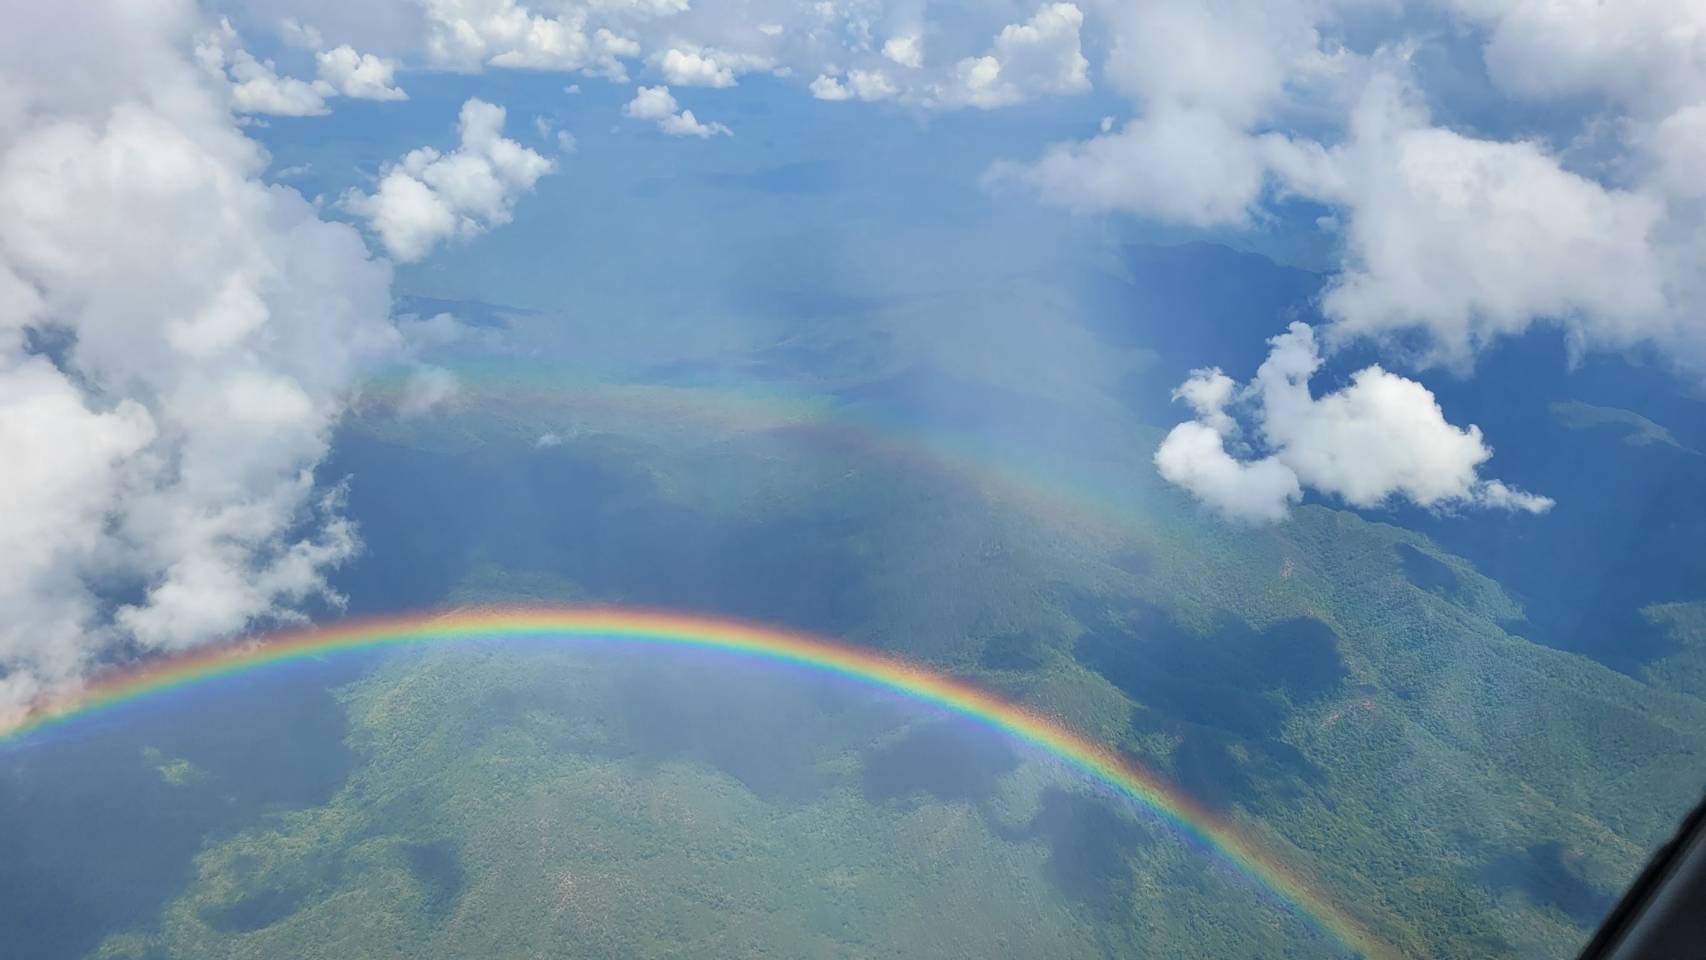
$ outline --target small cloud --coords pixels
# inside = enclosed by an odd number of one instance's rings
[[[923,66],[923,40],[918,34],[905,34],[888,38],[881,51],[885,57],[896,64],[913,69],[917,69]]]
[[[853,69],[848,72],[845,83],[836,77],[827,74],[821,75],[808,86],[814,98],[827,101],[842,101],[853,99],[869,102],[889,99],[901,92],[882,71],[872,71]]]
[[[1061,95],[1082,93],[1089,90],[1088,60],[1083,56],[1080,35],[1084,14],[1074,3],[1059,2],[1043,5],[1029,21],[1008,25],[997,35],[988,54],[964,58],[955,65],[954,82],[940,93],[935,106],[966,106],[988,109],[1019,103],[1044,94]]]
[[[1490,508],[1539,514],[1549,511],[1557,502],[1552,498],[1527,492],[1509,486],[1498,480],[1491,480],[1479,486],[1476,499],[1479,504]]]
[[[815,98],[827,101],[844,101],[851,98],[851,93],[836,77],[826,74],[821,74],[810,83],[808,89]]]
[[[560,446],[565,442],[563,436],[550,432],[539,435],[533,445],[537,449],[542,449]]]
[[[514,204],[543,176],[555,169],[554,163],[538,153],[502,136],[506,113],[502,107],[471,98],[463,106],[459,117],[460,145],[447,155],[427,146],[414,150],[385,169],[375,192],[370,195],[351,190],[341,200],[343,208],[365,219],[394,259],[407,262],[421,259],[443,239],[472,237],[509,221]]]
[[[546,116],[541,115],[534,118],[535,127],[540,139],[554,142],[559,153],[565,155],[574,153],[577,147],[577,140],[571,133],[561,130],[556,130],[554,121]]]
[[[311,82],[279,75],[271,61],[257,59],[242,47],[240,38],[228,19],[222,18],[217,28],[205,32],[197,37],[194,48],[195,57],[205,70],[229,83],[231,109],[237,113],[288,116],[318,116],[327,113],[325,99],[337,91],[326,81]]]
[[[731,136],[733,131],[719,122],[701,123],[690,110],[681,109],[666,84],[652,87],[639,87],[634,98],[624,107],[624,114],[635,119],[654,121],[661,130],[670,136],[708,138],[716,136]]]
[[[358,52],[347,44],[318,53],[316,58],[320,80],[345,97],[381,101],[398,101],[408,99],[407,94],[393,82],[397,61]]]
[[[293,18],[286,18],[279,22],[279,35],[287,45],[301,49],[317,51],[324,48],[324,40],[320,31]]]
[[[326,99],[340,96],[359,99],[392,101],[408,99],[406,93],[394,84],[396,61],[358,52],[348,44],[316,53],[317,79],[309,81],[279,75],[271,60],[259,60],[242,47],[241,39],[227,18],[220,21],[219,26],[196,37],[195,56],[204,69],[228,81],[232,107],[238,113],[289,116],[315,116],[327,113]],[[288,19],[280,29],[287,44],[317,49],[321,40],[319,32]]]
[[[854,69],[848,73],[848,86],[854,96],[863,101],[876,101],[892,98],[899,91],[883,72]]]
[[[671,48],[658,57],[657,66],[667,83],[679,86],[694,86],[720,88],[732,87],[737,83],[733,70],[713,57],[694,51]]]

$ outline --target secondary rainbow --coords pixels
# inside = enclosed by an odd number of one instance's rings
[[[486,607],[347,622],[290,632],[156,662],[100,678],[74,695],[41,704],[12,728],[0,730],[0,743],[115,706],[221,677],[305,658],[335,653],[492,638],[601,639],[738,654],[795,665],[844,677],[946,709],[1040,748],[1151,811],[1193,841],[1212,850],[1353,951],[1373,958],[1393,955],[1353,918],[1329,899],[1319,884],[1286,866],[1241,827],[1207,810],[1179,789],[1107,747],[1046,716],[909,661],[799,633],[704,616],[603,607]]]
[[[1053,458],[1017,451],[999,452],[943,430],[927,430],[891,417],[839,403],[826,396],[777,389],[638,381],[604,381],[581,379],[552,370],[513,365],[462,365],[449,368],[459,377],[458,403],[490,401],[515,409],[553,409],[565,412],[570,423],[583,420],[604,430],[625,431],[628,417],[641,417],[651,423],[705,430],[777,435],[789,429],[804,430],[794,440],[805,445],[816,439],[849,446],[848,454],[871,454],[1014,501],[1022,501],[1033,512],[1093,528],[1147,526],[1126,499],[1129,491],[1054,472],[1046,466]],[[393,370],[364,384],[364,400],[379,410],[400,405],[408,382],[406,371]]]

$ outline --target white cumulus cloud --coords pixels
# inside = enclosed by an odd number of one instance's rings
[[[814,79],[809,85],[810,92],[817,99],[828,101],[843,101],[851,99],[852,95],[850,90],[835,76],[824,74]]]
[[[319,78],[345,97],[382,101],[407,100],[407,94],[394,84],[394,76],[397,65],[396,61],[369,54],[361,54],[349,45],[343,45],[316,54]]]
[[[900,90],[882,70],[865,70],[856,68],[849,71],[844,81],[840,78],[828,75],[819,76],[810,85],[811,94],[819,100],[836,101],[855,99],[869,102],[891,99],[900,94]]]
[[[476,70],[484,65],[535,70],[582,71],[620,82],[628,77],[624,61],[640,56],[641,46],[633,39],[604,26],[592,27],[588,8],[575,6],[556,16],[541,14],[514,0],[423,0],[427,31],[426,54],[431,63],[450,69]]]
[[[460,145],[448,154],[429,147],[418,148],[384,170],[373,194],[350,191],[341,201],[347,210],[365,219],[393,258],[403,261],[419,260],[444,240],[469,238],[510,221],[516,201],[555,167],[551,160],[502,135],[506,112],[502,107],[473,98],[465,102],[459,116]]]
[[[1016,182],[1028,186],[1046,201],[1083,212],[1117,211],[1199,227],[1247,223],[1266,186],[1269,169],[1262,140],[1251,138],[1214,112],[1164,105],[1120,128],[1085,141],[1056,144],[1031,164],[998,163],[991,170],[989,180],[994,183]]]
[[[913,69],[920,69],[923,65],[923,38],[916,33],[897,35],[889,38],[883,45],[882,52],[885,57],[896,64]]]
[[[1231,519],[1254,523],[1275,522],[1287,518],[1291,505],[1301,500],[1302,492],[1296,472],[1272,457],[1247,462],[1234,458],[1226,449],[1226,436],[1204,423],[1193,421],[1180,424],[1173,428],[1155,454],[1155,462],[1161,475],[1170,482],[1187,490],[1205,505]]]
[[[988,182],[1021,185],[1049,202],[1083,212],[1117,212],[1196,228],[1260,228],[1287,199],[1322,204],[1338,257],[1321,303],[1327,347],[1362,339],[1403,350],[1410,361],[1469,370],[1486,346],[1542,326],[1559,331],[1572,352],[1647,348],[1694,376],[1706,369],[1706,191],[1699,173],[1706,158],[1706,8],[1686,0],[1640,0],[1614,5],[1548,0],[1440,0],[1434,7],[1462,28],[1451,42],[1480,45],[1490,82],[1472,96],[1503,105],[1510,130],[1548,126],[1526,110],[1539,102],[1579,125],[1558,144],[1536,136],[1494,135],[1437,121],[1432,75],[1411,65],[1421,39],[1398,12],[1355,0],[1279,0],[1203,4],[1182,0],[1155,0],[1139,4],[1099,4],[1111,41],[1103,75],[1131,104],[1131,117],[1085,139],[1054,145],[1029,162],[994,164]],[[1227,465],[1257,463],[1212,440],[1227,432],[1198,423],[1181,427],[1160,466],[1172,479],[1218,477],[1224,490],[1261,486]],[[1533,511],[1547,502],[1492,481],[1464,483],[1473,466],[1429,475],[1453,477],[1447,496],[1421,486],[1373,482],[1371,490],[1424,503],[1471,503]],[[1251,439],[1274,444],[1267,454],[1310,486],[1354,504],[1371,502],[1347,474],[1311,474],[1310,444],[1265,430]],[[1352,384],[1343,401],[1420,400],[1421,385],[1373,368]],[[1407,438],[1419,460],[1456,448],[1458,464],[1481,443],[1470,430],[1456,444],[1421,448],[1447,435],[1418,427]],[[995,63],[973,58],[961,63],[968,87],[992,87],[1002,74]],[[1287,501],[1285,484],[1268,482],[1257,515],[1270,516]]]
[[[733,69],[712,57],[698,52],[671,48],[658,57],[658,68],[668,84],[683,86],[695,86],[721,88],[734,86],[736,81]]]
[[[634,97],[624,108],[624,113],[631,118],[655,122],[660,130],[671,136],[705,138],[733,135],[727,126],[717,122],[704,123],[698,120],[691,110],[681,109],[666,85],[638,88]]]
[[[1081,52],[1080,31],[1084,21],[1083,12],[1073,3],[1058,2],[1042,6],[1029,21],[1006,25],[996,37],[989,54],[965,58],[957,62],[952,80],[937,97],[943,105],[965,105],[987,109],[1018,103],[1046,94],[1073,94],[1089,91],[1088,62]]]
[[[284,116],[315,116],[327,113],[325,98],[335,92],[331,85],[322,81],[306,81],[279,75],[271,62],[259,60],[242,48],[240,39],[228,20],[222,20],[216,29],[205,31],[197,40],[194,53],[207,70],[228,79],[232,109],[240,113],[265,114]]]
[[[176,650],[300,615],[305,602],[331,602],[325,573],[357,550],[355,529],[339,514],[338,490],[317,487],[313,478],[351,387],[363,371],[398,354],[399,338],[388,320],[390,273],[349,226],[325,221],[295,190],[263,182],[266,154],[232,122],[226,82],[186,56],[189,38],[208,28],[188,0],[42,5],[5,0],[8,29],[0,42],[0,315],[0,533],[0,713],[14,713],[48,689],[77,680],[96,660],[127,650]]]
[[[1483,507],[1540,513],[1552,507],[1552,500],[1479,476],[1479,468],[1493,455],[1476,426],[1461,428],[1449,423],[1433,394],[1421,384],[1372,365],[1355,373],[1347,386],[1317,397],[1308,385],[1324,362],[1311,327],[1294,322],[1287,332],[1270,340],[1270,354],[1244,389],[1218,370],[1197,370],[1174,395],[1192,407],[1197,417],[1172,429],[1154,456],[1162,476],[1229,518],[1252,522],[1277,521],[1307,488],[1362,508],[1375,508],[1400,500],[1431,508]],[[1254,436],[1247,442],[1233,413],[1236,404],[1247,406]]]
[[[1352,138],[1325,153],[1318,170],[1291,177],[1298,191],[1342,207],[1346,257],[1322,304],[1339,337],[1420,329],[1429,334],[1428,358],[1466,365],[1481,347],[1499,337],[1518,334],[1539,321],[1560,325],[1576,346],[1628,346],[1648,338],[1677,342],[1684,334],[1667,296],[1667,270],[1658,235],[1665,206],[1649,193],[1611,188],[1569,171],[1541,143],[1480,140],[1427,124],[1425,114],[1405,103],[1395,82],[1373,84],[1354,117]]]
[[[892,101],[928,110],[993,109],[1046,96],[1082,93],[1090,88],[1089,63],[1079,39],[1087,21],[1084,1],[971,6],[928,18],[926,5],[869,0],[792,4],[765,2],[736,8],[717,0],[691,4],[685,0],[374,0],[347,8],[319,0],[261,0],[282,15],[277,32],[292,47],[324,51],[328,42],[398,58],[412,68],[473,73],[492,68],[581,73],[625,83],[636,62],[670,88],[735,86],[749,72],[764,71],[831,99]]]
[[[228,20],[222,19],[217,27],[201,32],[195,43],[195,55],[206,70],[228,80],[232,109],[240,113],[291,116],[318,116],[328,112],[326,99],[339,96],[382,101],[407,99],[406,93],[394,84],[396,61],[371,54],[361,54],[348,44],[316,53],[318,76],[313,82],[279,75],[273,63],[257,59],[242,47],[241,39]],[[321,40],[317,31],[288,20],[282,29],[287,40],[294,44]]]
[[[1046,201],[1085,212],[1116,211],[1195,227],[1256,226],[1275,196],[1299,197],[1326,205],[1343,238],[1342,257],[1325,301],[1331,343],[1362,335],[1420,345],[1419,360],[1469,368],[1484,345],[1542,324],[1561,330],[1574,350],[1656,345],[1683,366],[1706,369],[1706,329],[1695,320],[1706,293],[1706,213],[1699,171],[1706,149],[1706,13],[1681,0],[1644,0],[1614,7],[1575,2],[1446,0],[1440,6],[1487,36],[1484,54],[1494,89],[1524,102],[1596,97],[1612,111],[1587,120],[1612,156],[1597,169],[1570,163],[1554,145],[1537,139],[1494,139],[1437,124],[1407,60],[1413,41],[1400,32],[1369,52],[1352,52],[1341,40],[1353,16],[1368,13],[1351,0],[1293,0],[1205,5],[1178,0],[1106,7],[1113,40],[1105,73],[1133,103],[1133,117],[1098,136],[1053,146],[1031,163],[992,166],[991,182],[1023,184]]]
[[[1706,8],[1692,0],[1626,0],[1612,5],[1576,0],[1448,0],[1447,5],[1467,20],[1490,29],[1484,59],[1494,82],[1513,95],[1538,100],[1594,95],[1610,96],[1646,117],[1662,116],[1706,98]]]

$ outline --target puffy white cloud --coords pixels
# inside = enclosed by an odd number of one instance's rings
[[[232,108],[238,112],[291,116],[313,116],[327,113],[325,98],[335,91],[324,81],[310,82],[278,75],[271,61],[259,61],[240,46],[240,39],[228,20],[222,20],[217,28],[203,33],[196,41],[195,54],[207,70],[229,79]]]
[[[944,96],[944,101],[950,103],[962,103],[987,108],[1009,104],[1021,99],[1017,88],[1001,82],[1001,61],[990,54],[977,57],[968,57],[958,62],[955,68],[955,86]]]
[[[624,114],[635,119],[653,121],[666,134],[679,137],[686,136],[705,138],[722,135],[732,135],[732,130],[718,122],[701,123],[690,110],[681,109],[666,85],[651,87],[639,87],[634,98],[624,107]]]
[[[1497,140],[1435,124],[1409,62],[1412,41],[1399,29],[1379,45],[1355,53],[1339,45],[1351,10],[1359,33],[1375,36],[1382,12],[1356,9],[1357,0],[1279,0],[1257,3],[1155,0],[1100,7],[1113,29],[1105,77],[1132,101],[1133,118],[1081,141],[1054,145],[1028,164],[994,164],[988,182],[1021,184],[1048,202],[1084,212],[1116,211],[1194,227],[1257,227],[1275,197],[1297,197],[1325,204],[1341,258],[1321,301],[1331,347],[1362,338],[1403,348],[1412,360],[1469,369],[1485,345],[1541,325],[1560,330],[1573,351],[1653,346],[1686,370],[1706,371],[1706,179],[1706,7],[1677,0],[1643,0],[1608,6],[1582,0],[1444,0],[1442,6],[1487,30],[1485,56],[1495,90],[1522,100],[1547,100],[1584,113],[1596,156],[1586,163],[1538,139]],[[1361,507],[1399,498],[1432,507],[1476,506],[1541,513],[1552,501],[1477,475],[1490,452],[1477,430],[1451,427],[1424,386],[1376,367],[1365,368],[1343,390],[1314,399],[1306,385],[1319,360],[1311,335],[1306,352],[1293,338],[1280,345],[1249,388],[1227,396],[1223,376],[1195,376],[1180,393],[1199,417],[1174,429],[1155,457],[1158,471],[1223,514],[1257,522],[1281,516],[1306,487]],[[995,65],[968,60],[966,87],[995,83]],[[1255,432],[1247,440],[1229,410],[1248,407]],[[1287,357],[1314,358],[1289,376],[1279,367]]]
[[[1706,329],[1694,319],[1706,294],[1706,216],[1698,174],[1706,158],[1706,9],[1677,0],[1641,0],[1611,8],[1582,0],[1443,0],[1442,7],[1487,31],[1486,60],[1497,89],[1523,99],[1593,98],[1612,118],[1589,118],[1612,154],[1597,179],[1542,141],[1496,141],[1435,125],[1406,63],[1410,43],[1400,30],[1371,53],[1353,53],[1340,45],[1348,11],[1362,18],[1356,29],[1373,34],[1358,0],[1283,0],[1208,4],[1158,0],[1103,7],[1114,36],[1105,74],[1133,103],[1135,116],[1121,127],[1081,141],[1056,145],[1028,164],[996,164],[989,179],[1028,186],[1046,201],[1082,211],[1117,211],[1201,228],[1261,224],[1267,201],[1282,193],[1324,203],[1343,238],[1343,261],[1324,302],[1331,340],[1398,334],[1426,360],[1467,368],[1482,345],[1542,323],[1562,330],[1574,350],[1655,344],[1686,366],[1706,367]]]
[[[258,60],[241,47],[241,39],[227,19],[221,21],[217,28],[205,31],[196,40],[195,53],[205,69],[229,80],[232,109],[240,113],[292,116],[313,116],[327,114],[326,99],[337,96],[374,100],[406,100],[406,93],[394,85],[395,61],[358,52],[348,44],[317,53],[318,78],[312,82],[278,75],[272,62]],[[318,32],[289,20],[282,29],[287,39],[294,43],[320,39]]]
[[[1022,102],[1044,94],[1071,94],[1089,91],[1088,62],[1081,52],[1080,33],[1084,18],[1081,10],[1073,3],[1060,2],[1043,5],[1028,22],[1006,26],[995,38],[991,51],[983,56],[963,58],[955,65],[953,80],[936,97],[941,105],[966,105],[986,109]]]
[[[780,67],[769,49],[743,50],[676,42],[662,51],[651,55],[647,60],[662,76],[668,85],[722,88],[734,86],[741,75],[759,71],[772,71],[784,76],[789,71]]]
[[[626,82],[632,61],[642,60],[664,85],[729,87],[750,71],[767,71],[780,78],[794,78],[825,99],[891,100],[929,110],[991,109],[1048,95],[1080,93],[1090,88],[1089,71],[1079,40],[1085,17],[1079,3],[1053,2],[1030,7],[1004,4],[959,10],[939,21],[926,21],[924,6],[872,0],[787,5],[770,3],[735,10],[717,0],[693,5],[684,0],[373,0],[349,11],[326,0],[253,0],[284,19],[278,31],[290,45],[321,51],[327,41],[400,59],[414,67],[469,72],[492,68],[579,72]],[[926,63],[926,42],[940,55]],[[304,25],[311,12],[315,27]]]
[[[1099,136],[1052,146],[1031,165],[1000,163],[992,171],[994,179],[1028,184],[1046,201],[1084,212],[1119,211],[1162,221],[1201,227],[1250,224],[1269,185],[1273,153],[1286,138],[1262,129],[1300,97],[1328,95],[1349,71],[1353,58],[1323,36],[1318,26],[1338,9],[1334,0],[1277,0],[1204,4],[1186,0],[1154,0],[1139,4],[1108,3],[1101,8],[1113,31],[1105,75],[1135,104],[1136,115],[1117,129],[1107,124]]]
[[[1003,25],[983,54],[960,58],[937,69],[925,70],[923,28],[892,35],[881,44],[880,60],[866,52],[874,45],[868,23],[857,31],[841,67],[831,66],[818,71],[808,87],[813,96],[823,100],[893,100],[930,110],[991,109],[1026,102],[1041,96],[1078,94],[1090,90],[1088,62],[1082,53],[1080,35],[1085,15],[1073,2],[1043,3],[1027,21]],[[826,15],[837,13],[831,4]]]
[[[628,77],[623,61],[641,55],[640,44],[604,26],[591,27],[588,8],[574,7],[555,17],[538,14],[515,0],[423,0],[427,23],[426,55],[433,64],[452,69],[475,70],[484,65],[513,68],[587,72],[620,82]],[[664,12],[676,9],[676,4],[666,4]]]
[[[1000,62],[1007,81],[1029,90],[1055,94],[1081,93],[1089,89],[1088,62],[1081,53],[1079,33],[1084,21],[1083,13],[1073,3],[1057,2],[1043,6],[1025,23],[1007,25],[995,39],[993,54]]]
[[[1706,7],[1692,0],[1624,0],[1613,5],[1584,0],[1450,0],[1446,5],[1467,19],[1490,29],[1484,57],[1493,82],[1514,95],[1535,99],[1608,95],[1645,116],[1661,116],[1706,98]]]
[[[1640,144],[1653,161],[1653,180],[1656,187],[1663,192],[1686,202],[1706,198],[1706,176],[1701,175],[1706,169],[1706,98],[1698,103],[1680,109],[1638,135]]]
[[[1637,340],[1653,342],[1695,373],[1706,370],[1706,330],[1698,319],[1706,294],[1706,193],[1699,171],[1706,168],[1706,7],[1688,0],[1636,0],[1607,6],[1576,0],[1557,2],[1452,0],[1451,7],[1491,31],[1483,55],[1495,86],[1522,99],[1595,105],[1585,125],[1609,133],[1605,176],[1617,189],[1606,189],[1598,206],[1615,205],[1632,218],[1639,203],[1641,216],[1651,217],[1650,229],[1637,237],[1635,224],[1622,221],[1619,250],[1598,271],[1610,276],[1638,260],[1644,271],[1632,281],[1650,288],[1635,306],[1612,310],[1593,305],[1565,317],[1545,317],[1562,325],[1578,343],[1620,345]],[[1665,302],[1655,308],[1650,290],[1656,272]]]
[[[465,102],[459,116],[460,145],[447,155],[427,146],[412,151],[383,171],[376,190],[370,195],[351,190],[341,201],[345,209],[366,219],[392,257],[401,261],[419,260],[445,239],[472,237],[510,221],[515,203],[555,166],[551,160],[503,136],[504,108],[473,98]]]
[[[351,386],[364,368],[395,356],[401,345],[389,320],[389,267],[372,259],[356,230],[324,220],[296,191],[262,181],[267,158],[233,123],[226,84],[184,55],[188,39],[205,26],[188,0],[44,5],[5,0],[9,29],[0,41],[0,275],[0,463],[0,673],[5,673],[0,713],[14,712],[47,687],[73,681],[99,657],[127,648],[180,649],[294,615],[313,597],[330,601],[325,572],[357,549],[355,530],[339,515],[336,491],[317,490],[312,479]]]
[[[1271,352],[1247,388],[1241,390],[1219,370],[1198,370],[1174,395],[1192,406],[1197,419],[1175,427],[1156,452],[1155,463],[1164,477],[1228,518],[1258,523],[1282,518],[1304,489],[1312,489],[1358,507],[1374,509],[1399,498],[1424,507],[1447,509],[1469,506],[1540,513],[1550,508],[1553,501],[1477,475],[1480,467],[1493,455],[1477,427],[1459,428],[1448,422],[1433,395],[1423,385],[1373,365],[1354,373],[1348,386],[1316,398],[1308,385],[1323,362],[1311,327],[1294,322],[1287,332],[1270,340]],[[1240,430],[1229,409],[1235,401],[1247,404],[1264,456],[1239,459],[1226,446],[1239,440]]]
[[[815,98],[828,101],[844,101],[850,99],[852,95],[850,90],[836,77],[827,75],[820,75],[810,83],[809,90]]]
[[[1323,363],[1311,328],[1295,322],[1287,332],[1270,341],[1272,351],[1253,379],[1261,436],[1282,462],[1296,472],[1304,486],[1331,493],[1358,507],[1374,507],[1397,495],[1425,507],[1478,499],[1476,468],[1492,455],[1477,427],[1459,428],[1448,423],[1432,394],[1419,383],[1387,372],[1376,364],[1354,373],[1349,385],[1319,398],[1312,396],[1308,383]]]
[[[47,628],[57,644],[0,632],[0,662],[12,668],[20,657],[33,657],[52,673],[71,672],[87,654],[70,636],[93,615],[88,588],[75,571],[96,568],[104,539],[100,529],[125,483],[124,466],[157,439],[157,429],[146,407],[131,399],[122,399],[108,409],[92,409],[73,380],[46,360],[12,354],[0,374],[0,449],[6,452],[8,467],[0,476],[0,545],[0,578],[13,589],[0,588],[9,603],[24,602],[19,611],[35,629]],[[34,596],[19,596],[18,586],[37,591]]]
[[[690,0],[587,0],[589,8],[595,11],[633,20],[644,20],[668,18],[688,11],[691,6]]]
[[[683,86],[695,86],[720,88],[734,86],[736,82],[733,70],[712,57],[697,52],[671,48],[658,57],[658,68],[668,84]]]
[[[811,94],[818,99],[832,101],[855,99],[870,102],[894,98],[902,91],[880,70],[853,69],[849,71],[844,82],[835,76],[821,75],[810,84]]]
[[[884,72],[879,70],[870,70],[852,69],[847,76],[847,85],[854,97],[864,101],[878,101],[895,97],[900,91]]]
[[[383,101],[405,100],[408,95],[393,82],[397,62],[370,54],[361,54],[347,44],[316,54],[319,78],[345,97]]]
[[[1202,422],[1189,421],[1175,426],[1155,453],[1154,460],[1159,471],[1166,480],[1187,490],[1205,505],[1227,518],[1252,523],[1278,522],[1288,516],[1290,506],[1301,499],[1302,492],[1296,472],[1271,457],[1248,462],[1237,460],[1226,450],[1226,436]]]
[[[883,44],[882,55],[896,64],[913,69],[920,69],[923,65],[923,41],[920,35],[915,33],[892,36]]]
[[[1031,164],[997,163],[990,171],[991,182],[1017,182],[1032,188],[1043,200],[1083,212],[1119,211],[1199,227],[1246,223],[1267,185],[1269,164],[1264,139],[1252,138],[1211,111],[1166,106],[1127,123],[1123,128],[1084,141],[1056,144]]]
[[[1190,378],[1173,392],[1173,400],[1185,402],[1203,424],[1222,436],[1232,436],[1238,432],[1237,424],[1225,409],[1235,400],[1238,389],[1238,383],[1217,368],[1207,368],[1192,371]]]
[[[1597,103],[1587,121],[1611,156],[1584,170],[1543,141],[1486,139],[1435,124],[1408,65],[1410,42],[1400,31],[1368,53],[1350,52],[1337,39],[1356,0],[1283,0],[1208,4],[1157,0],[1101,8],[1113,27],[1106,77],[1133,103],[1133,119],[1081,141],[1053,146],[1027,164],[995,164],[988,180],[1025,185],[1047,202],[1086,212],[1116,211],[1197,227],[1257,226],[1275,196],[1300,197],[1327,205],[1343,256],[1322,300],[1330,345],[1365,337],[1404,347],[1416,361],[1468,368],[1485,344],[1545,324],[1561,330],[1573,350],[1655,345],[1684,367],[1706,368],[1706,327],[1697,320],[1706,292],[1706,187],[1706,8],[1673,0],[1642,0],[1609,7],[1582,0],[1446,0],[1441,6],[1487,30],[1486,60],[1496,88],[1517,98]],[[1263,421],[1267,458],[1238,461],[1226,423],[1209,416],[1174,432],[1157,467],[1228,514],[1270,518],[1289,501],[1285,484],[1241,468],[1271,460],[1296,474],[1300,483],[1362,506],[1392,495],[1432,504],[1470,503],[1533,511],[1550,503],[1498,483],[1473,480],[1480,435],[1465,430],[1451,443],[1438,416],[1397,435],[1411,449],[1415,477],[1446,477],[1444,488],[1392,481],[1385,468],[1402,461],[1399,450],[1384,450],[1368,477],[1325,469],[1336,449],[1318,438],[1351,435],[1354,416],[1323,426],[1325,411],[1365,408],[1371,424],[1403,410],[1431,411],[1421,386],[1372,367],[1341,393],[1309,403],[1310,417],[1276,416]],[[1319,430],[1288,437],[1286,423],[1306,423]],[[1258,377],[1259,410],[1282,396],[1261,390]]]
[[[1341,6],[1354,5],[1357,0],[1266,0],[1262,2],[1199,3],[1194,0],[1153,0],[1142,4],[1109,3],[1103,9],[1112,29],[1112,46],[1106,66],[1107,77],[1142,110],[1164,107],[1208,111],[1221,117],[1228,125],[1246,130],[1283,106],[1291,95],[1318,93],[1323,82],[1330,82],[1344,71],[1348,55],[1322,33],[1321,26],[1333,18]]]
[[[1568,171],[1538,143],[1477,140],[1427,124],[1423,115],[1401,103],[1392,83],[1375,85],[1357,114],[1352,140],[1326,157],[1326,173],[1300,185],[1305,192],[1344,208],[1346,261],[1322,303],[1339,336],[1423,329],[1430,335],[1430,356],[1466,364],[1481,345],[1544,320],[1561,325],[1577,344],[1626,346],[1651,337],[1670,338],[1665,269],[1655,241],[1664,206],[1647,194],[1609,188]]]

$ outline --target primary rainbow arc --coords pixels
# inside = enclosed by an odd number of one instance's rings
[[[340,623],[278,634],[263,640],[162,660],[98,680],[70,697],[42,704],[11,729],[0,729],[0,743],[107,708],[223,676],[323,654],[459,640],[513,637],[603,638],[746,655],[824,671],[936,705],[1037,746],[1136,802],[1190,839],[1210,849],[1352,950],[1369,957],[1392,955],[1357,920],[1331,901],[1314,882],[1286,866],[1236,824],[1211,812],[1176,787],[1107,747],[1052,719],[915,663],[798,633],[710,617],[612,608],[542,607],[489,607]]]

